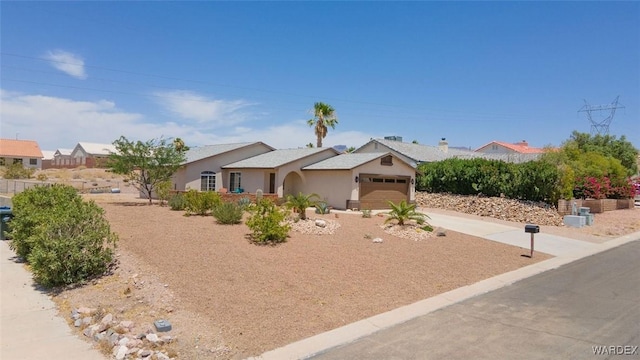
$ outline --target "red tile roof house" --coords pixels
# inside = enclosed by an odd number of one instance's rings
[[[522,140],[521,142],[515,143],[510,143],[497,141],[493,141],[479,148],[474,151],[489,154],[495,153],[498,154],[507,154],[511,153],[528,154],[541,154],[545,152],[545,150],[541,148],[529,147],[528,141]]]
[[[16,163],[20,163],[29,168],[38,169],[42,169],[42,164],[43,154],[37,142],[32,140],[24,140],[0,139],[0,166],[10,165]]]

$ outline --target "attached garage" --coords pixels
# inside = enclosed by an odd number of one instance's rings
[[[384,209],[389,208],[388,201],[397,203],[403,200],[410,202],[410,184],[411,178],[407,176],[389,176],[369,174],[360,174],[359,177],[360,188],[359,193],[360,209]]]
[[[413,202],[415,198],[414,186],[415,170],[411,165],[390,153],[361,153],[357,154],[342,154],[302,168],[306,176],[305,192],[315,193],[330,206],[339,209],[369,209],[373,210],[390,208],[388,201],[397,203],[403,200]]]

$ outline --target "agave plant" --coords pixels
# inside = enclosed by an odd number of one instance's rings
[[[390,201],[388,203],[392,210],[388,212],[389,217],[385,220],[385,224],[386,223],[396,220],[398,225],[405,225],[405,222],[412,220],[416,221],[419,224],[424,224],[425,220],[430,218],[425,214],[421,213],[416,210],[417,206],[416,204],[410,204],[403,200],[400,203],[396,204]]]
[[[301,192],[296,195],[287,195],[286,200],[285,206],[290,209],[299,214],[299,218],[302,220],[306,220],[306,209],[317,204],[319,197],[317,194],[310,194],[306,195]]]

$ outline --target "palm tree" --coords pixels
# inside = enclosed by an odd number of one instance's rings
[[[389,217],[385,221],[385,223],[395,220],[398,222],[398,225],[404,225],[406,221],[415,220],[418,224],[422,224],[425,222],[425,218],[430,219],[426,214],[416,211],[417,205],[415,204],[408,204],[406,200],[402,200],[398,205],[390,201],[388,203],[392,210],[388,213]]]
[[[317,204],[319,197],[317,194],[312,194],[306,195],[301,192],[297,195],[286,195],[286,201],[285,206],[290,209],[299,214],[299,218],[302,220],[306,220],[306,209]]]
[[[330,105],[322,102],[316,102],[314,105],[314,118],[307,121],[309,126],[315,126],[314,130],[317,137],[317,147],[320,148],[322,147],[322,139],[326,137],[328,131],[328,127],[334,129],[338,121],[334,108]]]
[[[348,147],[344,152],[345,153],[353,153],[356,149],[355,147],[351,146],[352,147]]]

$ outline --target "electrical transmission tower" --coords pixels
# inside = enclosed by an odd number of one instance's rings
[[[587,117],[591,124],[591,134],[593,135],[597,134],[604,135],[609,135],[609,126],[612,121],[617,108],[625,108],[624,106],[618,103],[619,96],[617,96],[614,101],[610,104],[604,105],[597,105],[593,106],[588,104],[586,100],[584,106],[577,111],[580,112],[585,112]],[[608,116],[604,117],[605,118],[599,117],[595,120],[592,113],[596,112],[600,113],[604,111],[608,111]]]

